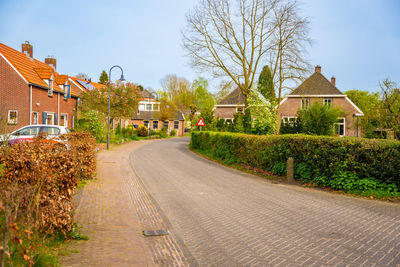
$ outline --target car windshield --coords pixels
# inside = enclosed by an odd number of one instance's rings
[[[39,128],[41,127],[35,126],[31,127],[27,127],[15,132],[14,135],[37,135],[39,132]]]
[[[50,135],[56,135],[60,134],[60,129],[55,127],[52,127],[42,126],[40,130],[41,133],[46,133]]]

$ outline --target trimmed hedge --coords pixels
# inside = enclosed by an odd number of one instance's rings
[[[332,187],[343,177],[351,176],[356,180],[363,181],[359,184],[365,185],[365,179],[379,183],[396,185],[393,190],[400,187],[400,142],[391,140],[380,140],[346,137],[342,138],[322,136],[290,135],[264,136],[214,132],[192,132],[191,147],[212,157],[224,160],[228,163],[240,163],[274,172],[283,176],[288,157],[294,157],[296,178],[306,182],[311,182]],[[318,181],[323,180],[325,184]]]

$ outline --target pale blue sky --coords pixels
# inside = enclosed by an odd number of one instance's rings
[[[86,73],[96,82],[102,70],[107,70],[113,65],[118,64],[123,68],[126,79],[155,89],[160,89],[160,81],[167,73],[185,77],[191,81],[199,75],[196,71],[190,68],[181,45],[180,30],[185,26],[185,13],[196,4],[198,0],[174,0],[94,1],[0,0],[0,42],[19,50],[21,43],[28,39],[34,47],[34,57],[40,60],[51,54],[57,58],[57,70],[61,73],[75,75],[80,72]],[[322,73],[329,79],[332,75],[336,76],[337,87],[343,91],[356,88],[361,90],[378,91],[378,81],[388,77],[400,84],[400,0],[302,0],[302,13],[311,19],[311,37],[314,43],[309,51],[311,65],[322,65]],[[117,79],[120,74],[115,70],[111,79]]]

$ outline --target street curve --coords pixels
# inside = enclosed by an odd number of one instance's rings
[[[131,157],[131,165],[164,216],[168,219],[170,227],[169,231],[178,238],[193,259],[188,259],[192,266],[364,266],[400,266],[400,205],[379,201],[363,199],[306,188],[294,185],[275,184],[263,178],[247,174],[225,167],[196,155],[188,149],[189,138],[174,138],[151,143],[132,152]]]

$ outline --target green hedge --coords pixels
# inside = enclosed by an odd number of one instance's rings
[[[311,182],[340,189],[341,181],[349,176],[364,188],[375,182],[380,186],[393,184],[400,188],[400,141],[380,140],[346,137],[342,138],[322,136],[288,135],[266,136],[258,136],[232,133],[210,132],[192,132],[191,147],[212,157],[224,160],[228,163],[240,163],[274,172],[280,175],[285,174],[285,168],[288,157],[293,157],[295,162],[295,177],[306,182]],[[344,186],[351,189],[346,191],[356,190],[356,187]]]

